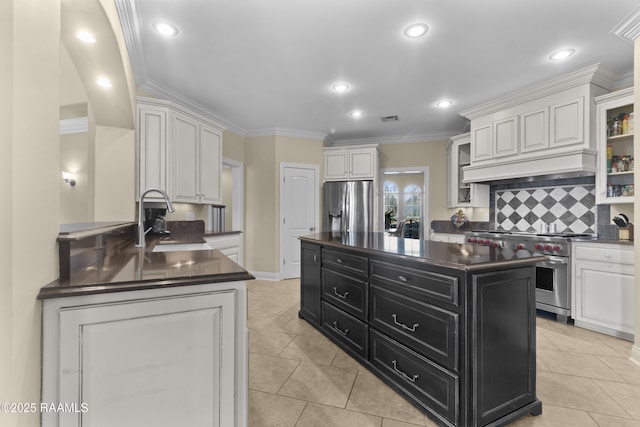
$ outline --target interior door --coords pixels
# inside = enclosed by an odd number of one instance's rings
[[[281,248],[280,252],[281,258],[281,277],[284,279],[300,277],[301,254],[299,237],[319,231],[319,199],[318,166],[312,165],[281,165],[281,230],[280,234]]]

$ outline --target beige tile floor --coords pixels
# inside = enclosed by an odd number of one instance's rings
[[[255,280],[248,283],[248,327],[250,331],[249,379],[250,427],[361,427],[391,427],[436,426],[429,419],[308,324],[297,316],[299,305],[299,280],[289,280],[276,282]],[[515,422],[512,426],[577,427],[640,427],[640,367],[629,360],[632,344],[627,341],[538,317],[537,334],[537,396],[543,403],[543,414],[537,417],[528,416]]]

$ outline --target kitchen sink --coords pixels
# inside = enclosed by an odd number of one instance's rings
[[[182,251],[205,250],[209,250],[213,249],[209,244],[205,243],[176,243],[174,244],[156,244],[152,251],[153,252],[161,252]]]

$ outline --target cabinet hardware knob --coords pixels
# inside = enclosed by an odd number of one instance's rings
[[[313,226],[308,229],[311,231],[315,231],[315,227]]]
[[[346,299],[349,293],[348,291],[343,294],[338,293],[338,289],[337,287],[333,287],[334,294],[338,297],[342,299]]]
[[[315,264],[316,262],[317,264],[317,254],[314,254],[313,259]]]
[[[397,321],[397,314],[393,313],[392,315],[393,319],[393,322],[397,325],[411,332],[415,332],[417,327],[420,325],[417,323],[412,326],[414,327],[410,327],[405,324],[401,323]]]
[[[417,374],[410,376],[408,375],[404,372],[397,368],[397,361],[393,359],[392,363],[394,371],[398,373],[404,377],[406,379],[412,382],[415,382],[419,377],[419,375]]]
[[[604,256],[606,258],[610,258],[611,256],[611,254],[609,253],[605,253]]]
[[[350,331],[349,329],[342,330],[338,327],[337,322],[338,321],[334,321],[333,324],[334,329],[340,333],[345,336],[347,336]]]
[[[399,275],[398,277],[398,281],[399,280],[403,282],[407,282],[407,278],[405,276]]]

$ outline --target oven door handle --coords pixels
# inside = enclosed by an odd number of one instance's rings
[[[547,256],[545,261],[542,261],[551,264],[568,264],[568,259],[567,257],[563,257]]]

